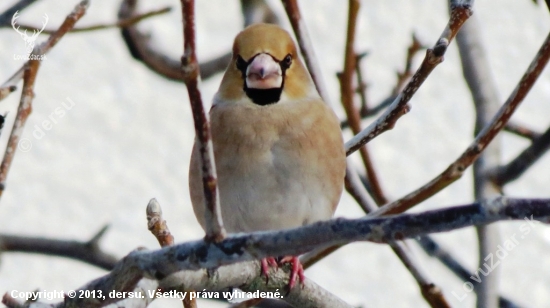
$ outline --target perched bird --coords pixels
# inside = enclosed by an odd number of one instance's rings
[[[232,59],[226,70],[219,89],[214,98],[210,113],[211,129],[223,222],[227,231],[231,233],[292,228],[330,219],[333,215],[342,193],[346,162],[342,136],[338,119],[334,113],[321,99],[307,71],[299,57],[296,46],[288,32],[275,25],[255,24],[245,29],[235,38]],[[196,142],[191,157],[189,180],[191,198],[195,214],[202,227],[205,228],[204,213],[205,209],[198,147]],[[303,269],[296,256],[280,258],[279,263],[288,262],[292,264],[292,269],[289,287],[293,288],[298,277],[303,283]],[[268,265],[277,266],[274,258],[262,259],[262,274],[267,275]]]

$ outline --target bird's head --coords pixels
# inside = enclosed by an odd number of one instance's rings
[[[302,98],[308,95],[314,88],[309,74],[299,59],[296,46],[289,33],[278,26],[267,24],[256,24],[248,27],[236,36],[233,46],[233,56],[222,81],[219,92],[222,97],[236,100],[242,98],[244,94],[254,103],[261,106],[277,103],[284,96],[290,99]]]

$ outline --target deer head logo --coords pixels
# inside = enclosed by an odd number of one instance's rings
[[[44,21],[41,29],[37,31],[38,30],[33,30],[33,33],[30,37],[27,33],[27,30],[24,30],[24,32],[19,31],[19,26],[16,27],[16,20],[20,17],[18,11],[15,11],[17,12],[13,15],[11,23],[14,30],[21,35],[21,36],[25,42],[26,47],[26,51],[29,55],[30,54],[34,48],[35,44],[35,41],[40,33],[43,31],[49,19],[47,14],[44,14]]]

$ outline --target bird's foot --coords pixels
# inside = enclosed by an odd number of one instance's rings
[[[303,288],[303,283],[305,279],[303,266],[297,257],[293,256],[285,256],[278,261],[272,257],[261,259],[261,274],[266,277],[266,285],[269,281],[269,276],[268,272],[270,266],[276,268],[285,264],[286,263],[291,263],[291,269],[288,287],[289,287],[289,292],[295,286],[298,280],[299,280]]]
[[[272,267],[278,268],[278,264],[275,258],[273,257],[269,257],[267,258],[261,259],[261,274],[265,276],[266,278],[266,285],[269,281],[269,275],[268,273],[270,265]]]
[[[297,256],[285,256],[279,261],[279,265],[283,265],[285,263],[290,263],[291,265],[291,270],[289,282],[288,287],[289,287],[289,291],[292,290],[296,284],[298,278],[301,284],[303,289],[303,283],[305,279],[303,266]]]

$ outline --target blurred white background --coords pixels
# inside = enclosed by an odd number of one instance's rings
[[[42,63],[36,84],[33,110],[22,137],[32,141],[31,151],[16,154],[0,204],[0,232],[4,233],[65,239],[87,240],[105,224],[111,226],[101,244],[106,251],[121,257],[140,245],[155,250],[159,245],[146,228],[145,208],[150,198],[156,197],[161,204],[169,226],[177,242],[199,239],[204,233],[194,218],[188,195],[187,172],[194,131],[185,86],[159,77],[131,58],[117,29],[65,35]],[[439,65],[411,101],[412,111],[400,119],[393,130],[382,135],[369,144],[383,187],[391,199],[399,198],[437,175],[463,151],[472,140],[474,115],[471,97],[463,80],[456,46],[453,42],[443,63]],[[448,21],[446,1],[362,0],[355,50],[371,52],[362,65],[369,84],[369,99],[376,103],[387,97],[395,83],[395,73],[404,67],[406,51],[414,31],[423,43],[432,46]],[[357,243],[345,247],[305,272],[307,276],[353,305],[369,307],[427,307],[409,273],[385,245]],[[550,29],[550,17],[544,4],[536,6],[529,0],[505,0],[501,1],[477,1],[474,10],[482,25],[481,31],[502,103],[512,91]],[[501,272],[500,293],[527,307],[550,307],[550,274],[550,228],[539,224],[499,266]],[[60,258],[25,254],[5,253],[0,256],[0,291],[65,290],[75,289],[106,272],[85,264]],[[333,106],[342,117],[336,73],[342,69],[347,13],[347,1],[300,1],[329,90]],[[243,23],[239,0],[197,0],[197,31],[199,60],[207,60],[227,52]],[[141,2],[139,11],[143,12],[169,5],[173,7],[172,13],[140,23],[139,28],[150,33],[155,46],[176,59],[182,54],[182,30],[179,0]],[[550,124],[550,75],[546,70],[512,120],[543,132]],[[546,155],[519,180],[506,187],[505,194],[516,197],[550,197],[550,155]],[[437,262],[415,249],[421,263],[435,283],[440,286],[453,307],[473,307],[476,296],[470,292],[462,302],[451,294],[463,295],[462,282]],[[472,228],[436,235],[437,240],[472,270],[477,268],[477,240]],[[58,27],[77,2],[42,0],[22,12],[20,22],[39,26],[43,13],[49,14],[48,28]],[[24,63],[12,55],[24,53],[24,42],[12,28],[1,28],[0,33],[0,82],[4,81]],[[462,179],[417,207],[413,211],[473,202],[470,170]],[[93,0],[87,13],[77,26],[115,22],[120,1]],[[34,130],[69,98],[75,104],[40,140],[33,135]],[[0,139],[3,152],[16,111],[19,97],[18,91],[0,103],[0,113],[10,112]],[[515,157],[529,142],[503,133],[503,162]],[[336,216],[361,217],[362,212],[349,196],[344,194]],[[204,101],[209,105],[221,79],[220,74],[200,84]],[[519,231],[520,222],[500,223],[503,241]],[[274,0],[269,2],[290,31],[282,5]],[[182,307],[179,301],[156,301],[151,307]],[[221,304],[205,301],[199,307],[226,307]],[[1,13],[15,1],[1,1]],[[423,57],[422,53],[415,58],[415,68]]]

